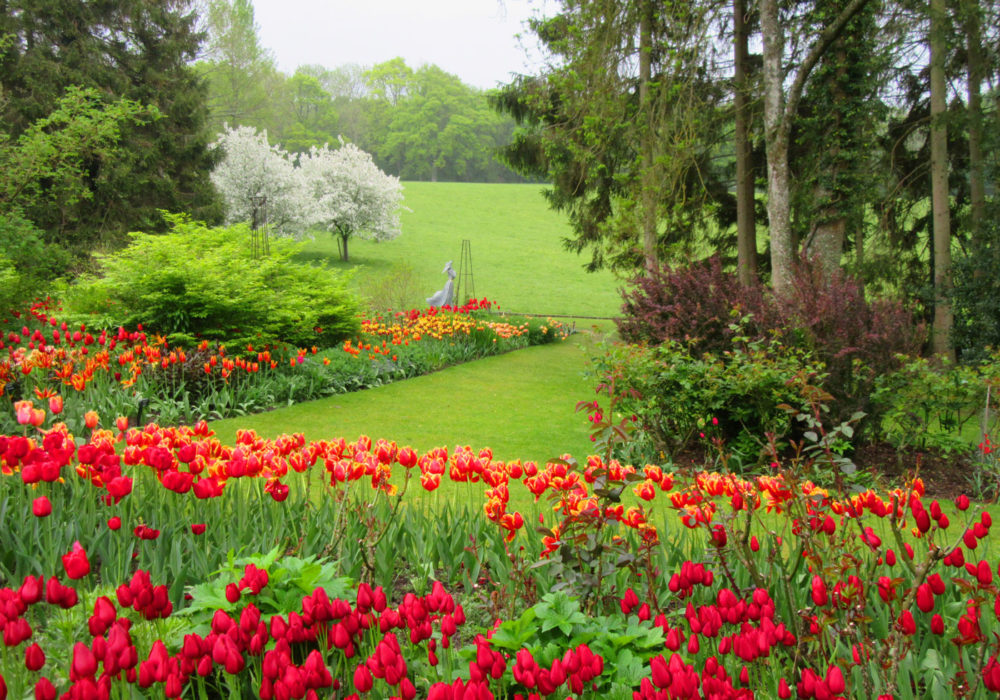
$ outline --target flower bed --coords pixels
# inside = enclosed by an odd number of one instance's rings
[[[140,325],[136,330],[90,330],[84,325],[73,328],[58,320],[58,306],[53,302],[36,303],[27,313],[17,315],[0,341],[0,395],[16,400],[49,401],[48,412],[56,413],[76,431],[84,429],[84,412],[92,409],[107,415],[128,415],[135,424],[155,420],[162,424],[187,423],[258,412],[272,407],[366,388],[426,373],[449,365],[565,337],[566,332],[558,323],[503,319],[488,315],[495,304],[482,299],[461,307],[408,312],[390,322],[365,320],[361,334],[336,348],[274,346],[233,348],[203,341],[192,349],[170,346],[163,336],[147,334]],[[9,431],[16,427],[8,413],[0,414],[0,429]]]
[[[723,473],[671,474],[658,465],[632,466],[594,455],[580,464],[567,455],[545,464],[495,461],[489,449],[439,448],[422,453],[382,438],[307,442],[294,434],[269,441],[243,430],[234,445],[221,445],[206,426],[129,428],[123,418],[79,441],[62,424],[36,431],[25,413],[22,434],[0,437],[0,503],[5,512],[0,551],[3,694],[84,697],[130,694],[203,697],[672,697],[989,697],[999,689],[997,558],[990,546],[991,515],[962,497],[948,505],[926,498],[918,478],[889,492],[834,493],[807,481],[808,463],[775,463],[770,474],[746,479]],[[520,490],[535,497],[535,512],[511,511],[511,494]]]

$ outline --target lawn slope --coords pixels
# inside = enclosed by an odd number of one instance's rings
[[[424,299],[443,287],[447,277],[441,272],[448,259],[459,269],[463,238],[470,241],[472,279],[476,296],[498,302],[502,310],[522,313],[610,317],[617,315],[621,304],[617,289],[622,284],[610,272],[588,273],[583,269],[590,257],[566,251],[561,240],[572,233],[564,215],[551,210],[542,195],[542,185],[404,182],[404,205],[410,209],[402,214],[402,234],[394,240],[377,243],[352,239],[349,246],[350,264],[335,262],[336,266],[353,271],[361,288],[406,266],[412,269],[414,283],[411,298],[414,306],[424,306]],[[331,234],[319,232],[302,253],[305,259],[337,261],[337,246]]]

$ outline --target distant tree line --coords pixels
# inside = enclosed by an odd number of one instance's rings
[[[486,92],[464,84],[460,79],[431,64],[412,69],[401,57],[368,67],[352,64],[331,68],[315,65],[300,66],[291,77],[277,70],[273,55],[261,46],[251,0],[207,0],[202,13],[207,33],[206,48],[195,68],[207,81],[211,126],[220,133],[224,126],[251,126],[267,131],[270,140],[293,153],[303,153],[314,147],[337,143],[340,136],[371,154],[379,168],[402,179],[435,181],[518,182],[526,180],[495,158],[498,150],[510,140],[515,120],[501,115],[489,106]]]

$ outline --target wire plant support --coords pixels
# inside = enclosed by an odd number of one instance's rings
[[[474,283],[474,278],[472,268],[471,243],[469,239],[463,239],[461,249],[460,260],[457,273],[457,278],[456,291],[454,297],[454,305],[461,306],[471,299],[476,298]]]

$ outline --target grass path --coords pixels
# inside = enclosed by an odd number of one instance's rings
[[[593,382],[583,376],[600,337],[587,331],[574,335],[560,343],[538,346],[449,368],[440,372],[355,393],[339,395],[261,414],[214,422],[212,426],[221,440],[231,444],[238,428],[251,428],[270,439],[282,433],[302,432],[308,440],[342,437],[351,440],[364,433],[373,439],[384,438],[422,450],[438,446],[468,445],[474,448],[492,447],[496,459],[545,460],[567,452],[582,460],[591,448],[585,415],[574,412],[576,402],[594,397]]]

